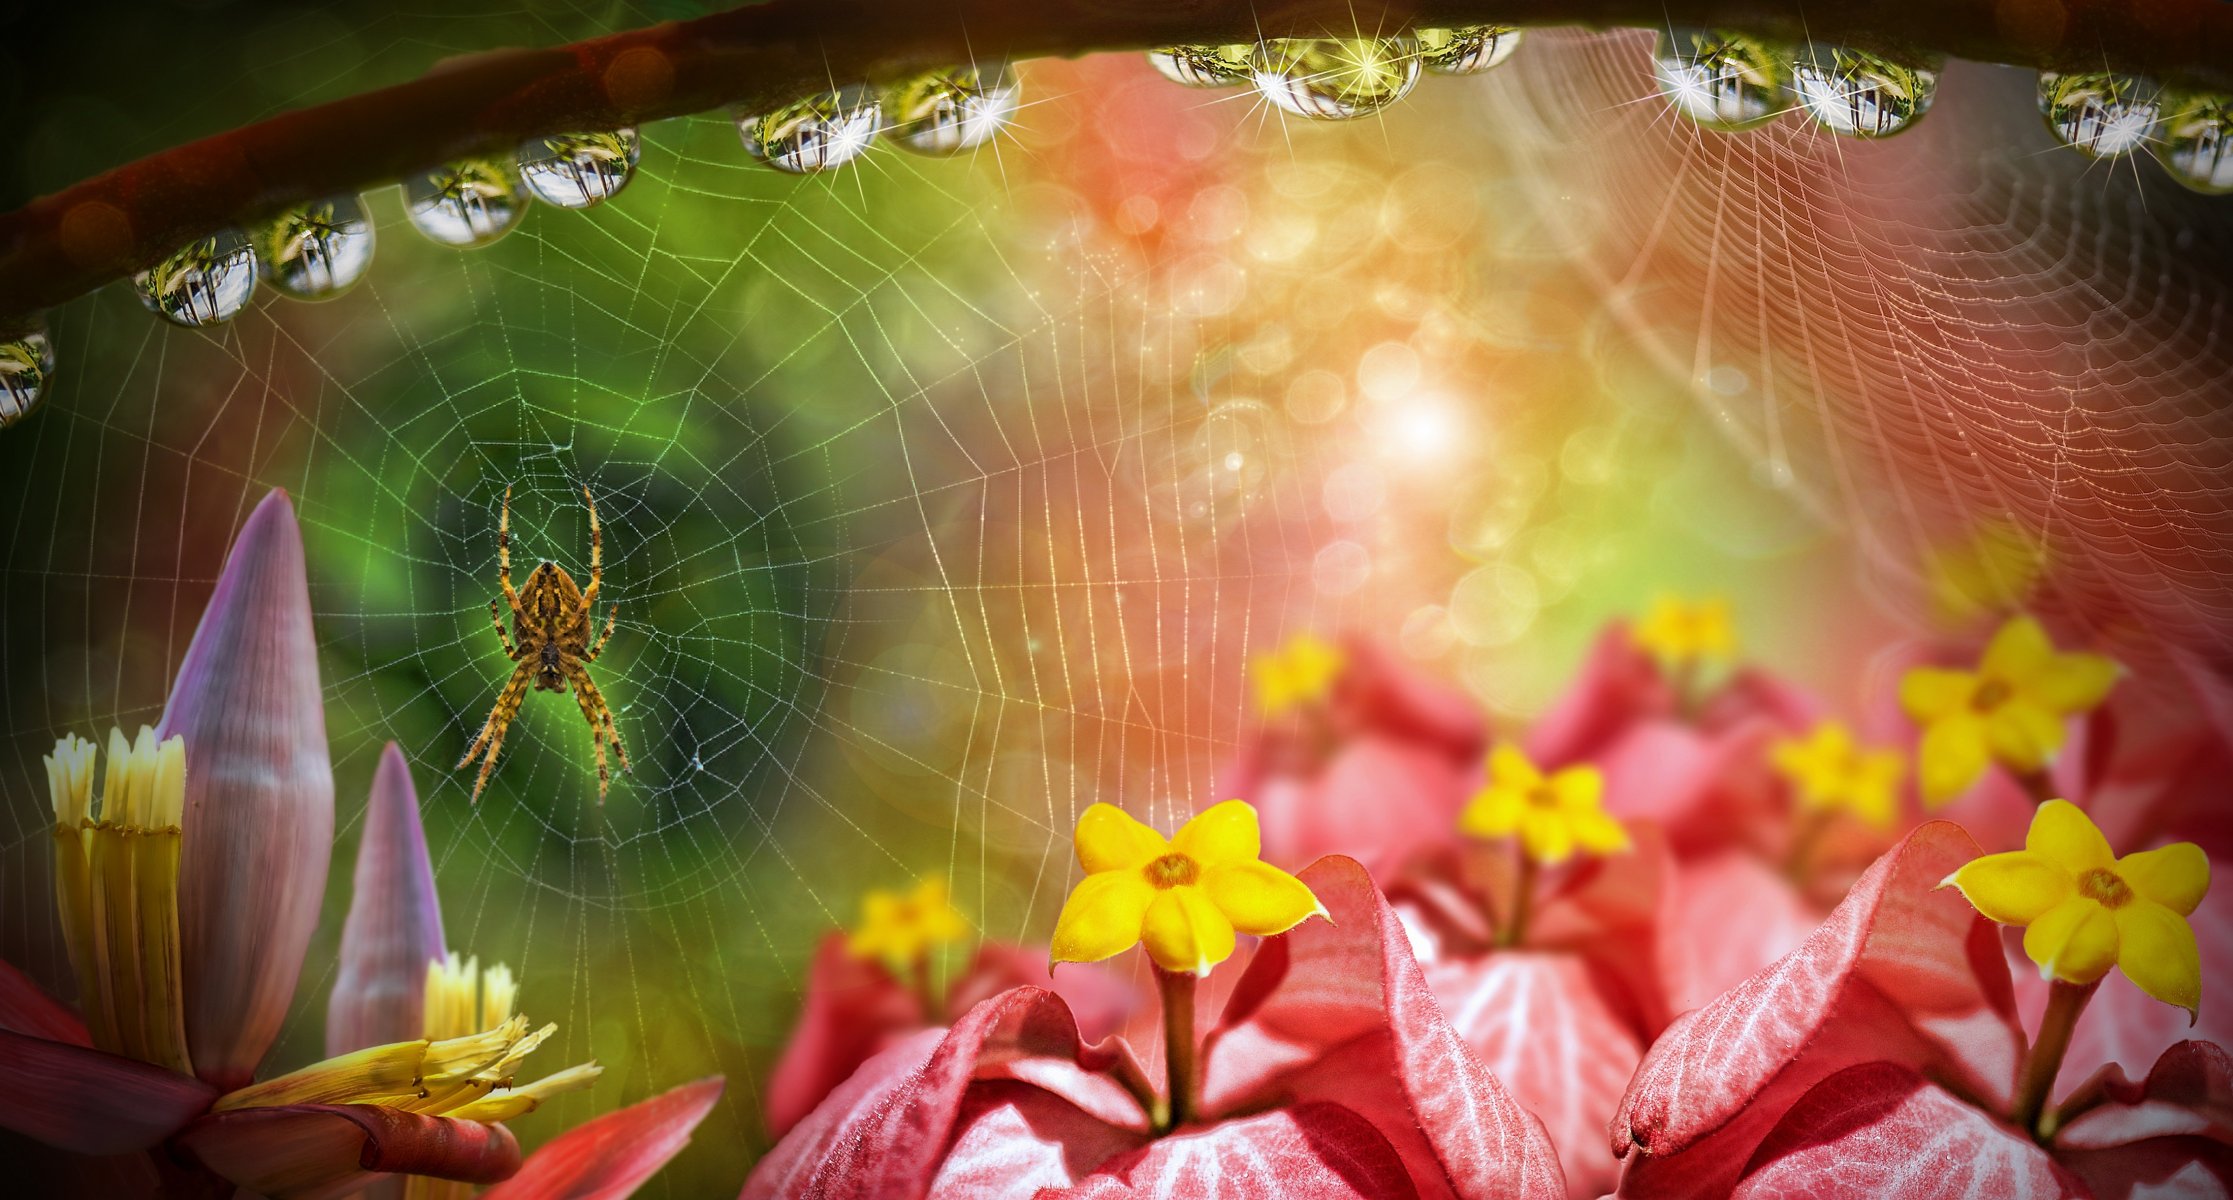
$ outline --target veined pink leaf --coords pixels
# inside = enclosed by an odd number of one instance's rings
[[[58,1148],[85,1155],[116,1155],[151,1148],[190,1122],[214,1102],[219,1092],[196,1078],[99,1050],[10,1031],[0,1031],[0,1125]]]
[[[410,769],[397,744],[389,741],[383,749],[372,784],[354,870],[352,898],[340,945],[340,968],[327,1005],[326,1050],[330,1056],[421,1037],[427,964],[446,954],[439,903]]]
[[[994,1197],[1026,1197],[1043,1188],[1065,1188],[1079,1182],[1103,1164],[1147,1143],[1145,1131],[1112,1125],[1039,1087],[1009,1080],[985,1080],[971,1086],[956,1122],[957,1131],[927,1195],[932,1200],[975,1200]]]
[[[1078,1188],[1041,1192],[1037,1200],[1126,1200],[1173,1197],[1195,1200],[1396,1200],[1417,1196],[1402,1159],[1374,1125],[1340,1104],[1306,1103],[1159,1139],[1126,1158],[1112,1161]],[[980,1192],[969,1196],[1015,1195],[1011,1192]]]
[[[847,948],[845,934],[833,932],[822,940],[809,970],[800,1017],[768,1082],[763,1101],[764,1117],[770,1132],[779,1139],[805,1118],[830,1092],[896,1038],[925,1027],[928,1021],[920,999],[879,963],[854,956]]]
[[[1650,1050],[1631,1083],[1612,1131],[1614,1153],[1624,1162],[1623,1194],[1641,1197],[1714,1195],[1726,1191],[1755,1146],[1809,1087],[1849,1065],[1882,1061],[1930,1071],[1993,1103],[2009,1093],[2022,1038],[1996,933],[1958,894],[1938,887],[1947,874],[1979,854],[1974,842],[1958,827],[1936,821],[1913,832],[1867,872],[1819,930],[1786,957],[1671,1027]]]
[[[83,1020],[73,1010],[49,995],[29,976],[0,959],[0,1029],[77,1046],[91,1047],[91,1040]]]
[[[1675,864],[1657,953],[1672,1012],[1686,1011],[1708,1003],[1800,946],[1822,923],[1822,915],[1786,876],[1747,851],[1729,850]]]
[[[625,1108],[596,1117],[558,1136],[527,1158],[517,1173],[483,1194],[481,1200],[624,1200],[691,1142],[691,1134],[721,1096],[725,1081],[717,1076],[685,1084]]]
[[[1266,773],[1252,781],[1229,779],[1227,793],[1258,808],[1266,860],[1289,870],[1334,853],[1353,855],[1372,869],[1388,874],[1420,847],[1448,840],[1474,784],[1473,767],[1453,761],[1438,749],[1370,733],[1345,742],[1315,774]]]
[[[2142,1081],[2134,1084],[2122,1071],[2110,1066],[2073,1097],[2101,1096],[2101,1102],[2083,1111],[2056,1133],[2057,1152],[2107,1150],[2159,1137],[2198,1137],[2220,1144],[2217,1156],[2233,1167],[2233,1056],[2214,1042],[2186,1041],[2167,1049]]]
[[[966,970],[951,985],[946,1000],[948,1020],[957,1020],[981,1001],[1017,986],[1043,987],[1061,996],[1075,1018],[1081,1040],[1094,1043],[1120,1030],[1128,1017],[1144,1006],[1144,990],[1106,965],[1083,963],[1063,964],[1059,971],[1050,972],[1048,950],[1042,946],[1023,946],[988,941],[981,946]]]
[[[384,1174],[410,1174],[473,1183],[492,1183],[508,1178],[520,1168],[520,1148],[505,1126],[411,1113],[373,1105],[341,1104],[235,1109],[202,1117],[178,1135],[175,1144],[202,1166],[248,1190],[278,1200],[324,1200],[349,1195]]]
[[[1531,726],[1524,745],[1527,755],[1546,768],[1595,759],[1606,745],[1636,722],[1670,716],[1675,708],[1674,692],[1650,656],[1637,646],[1626,623],[1612,622],[1599,634],[1571,685]]]
[[[1625,820],[1650,821],[1660,826],[1678,855],[1710,853],[1733,844],[1747,844],[1777,821],[1766,748],[1784,733],[1764,719],[1755,718],[1710,733],[1670,720],[1640,721],[1610,738],[1590,760],[1604,772],[1604,807]]]
[[[1352,637],[1343,640],[1349,660],[1332,698],[1337,724],[1354,735],[1369,732],[1439,751],[1448,760],[1459,765],[1475,762],[1486,752],[1488,729],[1480,706],[1469,694],[1397,662],[1387,649],[1367,638]]]
[[[1747,1200],[1806,1200],[1830,1196],[1895,1196],[1905,1200],[2047,1200],[2087,1198],[2086,1187],[2028,1138],[1898,1064],[1878,1062],[1852,1066],[1817,1083],[1761,1143],[1733,1196]]]

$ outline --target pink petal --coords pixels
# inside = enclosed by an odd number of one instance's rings
[[[1556,1155],[1539,1121],[1523,1110],[1460,1041],[1423,980],[1402,925],[1358,862],[1329,856],[1301,874],[1332,918],[1308,920],[1286,935],[1263,940],[1230,1000],[1205,1052],[1204,1110],[1211,1114],[1321,1099],[1345,1106],[1373,1123],[1401,1155],[1422,1194],[1563,1197],[1565,1190]]]
[[[1900,1065],[1879,1062],[1857,1065],[1822,1080],[1788,1111],[1781,1123],[1763,1140],[1735,1196],[1750,1200],[1836,1196],[1897,1196],[1905,1200],[1968,1200],[1975,1197],[2036,1200],[2052,1197],[2088,1197],[2087,1189],[2032,1141]]]
[[[764,1118],[772,1135],[780,1139],[811,1112],[839,1084],[899,1036],[926,1027],[921,1001],[877,962],[857,958],[847,950],[845,934],[833,933],[824,938],[810,967],[802,1010],[796,1027],[769,1079],[763,1099]]]
[[[410,1113],[373,1105],[302,1105],[235,1109],[202,1117],[177,1136],[174,1144],[193,1161],[244,1188],[278,1200],[308,1200],[349,1195],[384,1174],[412,1174],[472,1183],[491,1183],[508,1178],[521,1167],[519,1146],[505,1126]]]
[[[1547,768],[1594,759],[1608,743],[1639,721],[1670,717],[1674,711],[1674,694],[1651,657],[1636,646],[1627,625],[1614,621],[1599,635],[1570,688],[1533,723],[1524,747],[1530,759]]]
[[[1519,1104],[1540,1118],[1559,1154],[1571,1195],[1596,1196],[1612,1190],[1618,1167],[1606,1145],[1605,1132],[1644,1049],[1635,1030],[1616,1013],[1600,992],[1601,978],[1577,955],[1503,951],[1484,958],[1443,962],[1426,968],[1425,977],[1456,1033]]]
[[[1867,872],[1821,928],[1784,959],[1672,1026],[1651,1049],[1632,1081],[1613,1128],[1614,1152],[1625,1161],[1623,1193],[1641,1196],[1704,1196],[1725,1192],[1752,1149],[1809,1086],[1851,1064],[1881,1060],[1943,1073],[1974,1094],[1995,1100],[2008,1094],[2022,1040],[1995,931],[1955,891],[1938,889],[1944,877],[1979,853],[1973,841],[1958,827],[1936,821],[1915,831]]]
[[[624,1200],[690,1143],[692,1132],[720,1098],[725,1083],[721,1077],[711,1077],[675,1088],[633,1105],[593,1119],[562,1134],[532,1154],[511,1178],[484,1193],[481,1200]]]
[[[1026,947],[997,942],[984,943],[966,971],[950,985],[946,999],[947,1013],[955,1020],[979,1003],[1015,986],[1044,987],[1062,997],[1076,1019],[1081,1039],[1092,1043],[1119,1031],[1127,1019],[1147,1002],[1144,989],[1116,971],[1098,964],[1064,964],[1059,971],[1050,972],[1048,951],[1043,947]]]
[[[5,961],[0,961],[0,1029],[83,1047],[92,1046],[84,1021],[70,1008],[50,996],[27,975]]]
[[[1249,785],[1230,789],[1230,796],[1250,801],[1259,811],[1266,860],[1289,870],[1334,852],[1356,857],[1372,871],[1391,876],[1403,860],[1421,848],[1451,840],[1458,816],[1473,789],[1473,773],[1433,748],[1374,734],[1347,741],[1315,775],[1269,774]]]
[[[1820,926],[1823,914],[1794,887],[1788,877],[1743,850],[1724,852],[1683,862],[1675,866],[1659,955],[1672,1011],[1684,1011],[1704,1005],[1800,946]]]
[[[927,1195],[947,1200],[969,1197],[1025,1196],[1040,1188],[1066,1188],[1087,1177],[1095,1168],[1148,1142],[1145,1132],[1109,1125],[1046,1091],[1024,1083],[995,1080],[972,1085],[956,1122],[958,1130]]]
[[[1188,1200],[1345,1200],[1397,1200],[1418,1195],[1402,1160],[1375,1126],[1339,1104],[1307,1103],[1160,1139],[1106,1166],[1082,1187],[1041,1193],[1038,1200],[1119,1200],[1137,1197],[1184,1197]],[[960,1194],[968,1196],[1012,1195],[1016,1192],[988,1189]]]
[[[427,962],[445,955],[440,909],[415,791],[407,763],[396,743],[385,745],[373,781],[357,855],[351,905],[342,934],[339,971],[327,1008],[326,1046],[329,1057],[421,1036]]]
[[[8,1031],[0,1031],[0,1125],[58,1148],[85,1155],[116,1155],[151,1148],[205,1111],[219,1093],[197,1079],[103,1051]]]
[[[286,1014],[323,897],[333,837],[333,792],[302,543],[286,494],[274,490],[253,511],[238,536],[177,676],[158,736],[184,735],[188,758],[180,879],[181,950],[189,1051],[198,1075],[227,1090],[249,1083]]]

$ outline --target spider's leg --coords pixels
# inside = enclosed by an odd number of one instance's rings
[[[500,638],[508,657],[516,660],[518,655],[504,624],[501,612],[502,598],[491,600],[489,608],[493,625]]]
[[[499,535],[500,582],[506,602],[516,614],[520,609],[519,597],[511,579],[511,568],[509,534],[509,506],[511,487],[507,485],[500,518]]]
[[[576,665],[570,672],[578,704],[592,731],[594,751],[599,780],[599,803],[604,803],[609,786],[609,771],[605,745],[610,727],[610,712],[601,695],[580,666]],[[626,766],[625,755],[622,751],[622,766]],[[618,743],[616,733],[614,739],[616,750]]]
[[[582,595],[583,610],[587,613],[589,604],[593,601],[601,586],[601,528],[595,503],[586,484],[582,489],[588,508],[591,536],[590,580]]]
[[[522,704],[533,672],[533,663],[522,663],[511,675],[483,727],[456,768],[462,769],[485,752],[471,798],[476,801],[484,788],[499,754],[509,726]]]
[[[581,657],[583,662],[594,662],[612,635],[617,614],[617,604],[609,607],[606,621],[602,633],[595,643],[591,645]]]

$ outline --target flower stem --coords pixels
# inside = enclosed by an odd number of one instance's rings
[[[1531,914],[1533,895],[1537,884],[1538,864],[1522,847],[1519,854],[1519,868],[1515,884],[1514,899],[1509,919],[1500,931],[1498,943],[1501,947],[1510,948],[1521,945]]]
[[[1804,885],[1819,846],[1832,823],[1832,812],[1826,809],[1810,809],[1801,814],[1799,827],[1793,838],[1785,864],[1785,873],[1793,882]]]
[[[2098,986],[2098,982],[2082,985],[2056,980],[2052,985],[2041,1025],[2023,1064],[2010,1112],[2010,1121],[2037,1139],[2047,1135],[2042,1116],[2080,1014]]]
[[[2030,799],[2036,804],[2043,804],[2050,800],[2058,798],[2056,787],[2045,769],[2014,773],[2016,780]]]
[[[932,968],[929,956],[926,952],[917,956],[912,964],[911,981],[922,1006],[925,1020],[932,1024],[943,1023],[944,1007],[933,981]]]
[[[1167,971],[1157,966],[1154,971],[1160,992],[1164,1021],[1167,1103],[1155,1125],[1159,1135],[1186,1124],[1193,1118],[1196,1086],[1195,1006],[1197,978],[1189,973]]]

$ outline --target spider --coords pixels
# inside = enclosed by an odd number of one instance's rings
[[[588,675],[586,664],[595,661],[613,632],[618,606],[609,606],[601,635],[591,644],[592,606],[601,586],[601,530],[594,501],[587,487],[582,490],[589,512],[591,541],[589,585],[581,590],[565,569],[548,560],[538,564],[523,588],[516,591],[510,577],[509,508],[511,489],[507,487],[499,526],[500,598],[490,601],[491,620],[509,658],[517,663],[481,730],[457,767],[463,769],[486,750],[472,793],[476,803],[491,774],[509,726],[522,705],[530,681],[536,689],[565,693],[571,684],[579,706],[592,731],[599,782],[599,803],[603,804],[610,783],[605,744],[609,739],[623,771],[630,763],[606,701]],[[514,623],[514,635],[506,635],[501,606],[508,602]]]

